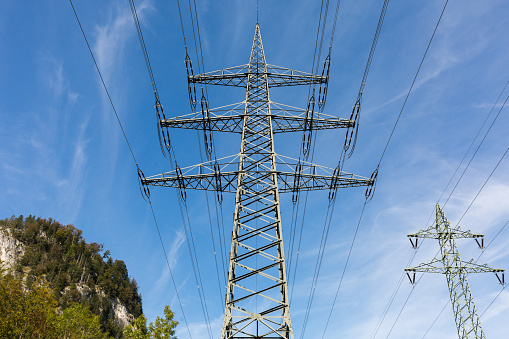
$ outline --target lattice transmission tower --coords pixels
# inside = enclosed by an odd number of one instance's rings
[[[475,263],[473,259],[469,261],[461,260],[455,239],[460,238],[474,238],[481,249],[483,248],[483,234],[474,234],[467,230],[463,230],[459,227],[452,228],[444,213],[438,204],[436,206],[436,217],[435,224],[421,231],[408,235],[414,249],[417,249],[417,243],[419,238],[427,238],[438,239],[440,246],[440,257],[434,259],[429,263],[421,264],[415,267],[405,269],[412,284],[415,284],[415,272],[422,272],[441,273],[446,275],[454,315],[459,338],[463,339],[474,338],[486,338],[481,325],[467,279],[467,274],[472,273],[482,273],[491,272],[495,273],[500,283],[504,286],[504,270],[491,268],[487,264],[481,265]],[[413,272],[412,277],[408,272]],[[501,272],[501,278],[497,275]]]
[[[327,115],[314,111],[314,105],[309,105],[306,110],[271,102],[268,88],[299,85],[327,85],[328,75],[316,75],[267,64],[265,58],[259,26],[257,22],[249,64],[197,75],[187,70],[191,101],[195,95],[194,84],[219,85],[246,88],[245,100],[239,103],[209,110],[206,98],[202,96],[201,110],[184,116],[159,120],[160,128],[180,128],[204,130],[205,146],[210,161],[141,179],[143,184],[147,185],[216,191],[219,199],[223,192],[236,193],[225,308],[221,339],[240,338],[294,338],[290,313],[281,220],[279,193],[315,190],[336,190],[341,187],[371,186],[375,180],[302,161],[278,155],[275,151],[273,135],[277,133],[355,127],[354,121]],[[240,153],[217,160],[210,152],[213,131],[240,133],[241,137]]]

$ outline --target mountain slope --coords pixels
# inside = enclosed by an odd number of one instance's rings
[[[0,259],[3,263],[3,267],[9,270],[16,275],[22,276],[28,288],[38,279],[43,279],[51,287],[61,309],[65,309],[76,303],[88,306],[93,313],[99,316],[102,330],[115,337],[121,337],[123,327],[131,322],[142,314],[142,304],[136,281],[129,277],[127,268],[124,262],[120,260],[113,260],[110,256],[108,250],[103,253],[103,246],[96,243],[86,243],[82,235],[82,231],[71,225],[65,226],[51,219],[43,219],[30,216],[26,218],[20,217],[0,220]]]

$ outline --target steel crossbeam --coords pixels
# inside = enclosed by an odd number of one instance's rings
[[[284,193],[297,191],[304,191],[321,190],[333,188],[367,186],[373,183],[372,179],[344,172],[334,175],[334,169],[316,165],[310,163],[302,162],[302,169],[300,174],[294,173],[298,162],[289,163],[281,161],[277,158],[276,163],[278,169],[272,172],[269,168],[258,168],[259,177],[257,178],[258,182],[269,179],[275,174],[278,180],[279,192]],[[224,160],[233,159],[229,162],[223,162],[219,163],[220,171],[218,174],[214,169],[214,162],[209,162],[188,167],[181,169],[184,174],[179,177],[175,171],[166,172],[159,175],[152,176],[142,179],[142,183],[147,185],[178,188],[184,181],[184,186],[191,189],[228,192],[235,193],[237,189],[237,180],[239,173],[238,166],[239,164],[238,155],[218,160]],[[241,174],[248,173],[252,168],[257,166],[262,167],[263,164],[252,163],[242,170]],[[221,186],[217,187],[218,182],[216,179],[219,174]]]
[[[246,87],[246,97],[242,102],[209,110],[206,98],[202,98],[201,111],[178,117],[159,120],[159,127],[203,130],[206,136],[214,131],[241,133],[241,148],[239,154],[152,176],[141,178],[142,184],[146,185],[236,193],[234,217],[224,318],[220,339],[275,338],[294,339],[289,306],[279,198],[279,193],[318,190],[334,190],[341,187],[373,186],[375,180],[275,154],[273,134],[277,133],[355,127],[354,121],[340,118],[313,111],[313,107],[306,110],[272,102],[269,96],[269,87],[317,84],[325,86],[329,80],[325,77],[267,64],[265,58],[259,27],[257,23],[249,64],[198,75],[188,74],[190,101],[196,104],[194,84],[207,84]]]
[[[309,126],[311,122],[309,118],[306,118],[306,110],[295,108],[287,109],[277,108],[271,110],[271,117],[273,124],[273,133],[292,132],[304,131],[307,128],[319,130],[354,127],[354,123],[352,120],[344,119],[317,112],[313,112],[312,124]],[[233,107],[229,109],[211,109],[209,117],[204,118],[202,112],[198,112],[173,118],[165,119],[160,122],[161,127],[165,127],[189,129],[203,129],[204,123],[209,123],[211,131],[242,133],[243,128],[244,112],[239,112],[240,107]],[[281,105],[272,103],[271,108],[275,105]]]
[[[268,64],[264,63],[263,69],[259,69],[258,76],[266,79],[268,87],[277,87],[301,85],[320,84],[327,82],[327,77],[312,74],[283,67]],[[189,82],[200,84],[229,86],[240,87],[246,87],[252,74],[252,63],[248,64],[232,67],[189,77]],[[256,94],[252,97],[256,100]]]
[[[412,283],[415,283],[415,272],[421,272],[440,273],[446,275],[452,305],[459,338],[463,339],[476,338],[486,338],[481,326],[480,319],[477,312],[467,279],[467,274],[472,273],[483,273],[492,272],[496,274],[501,273],[503,278],[499,282],[504,283],[503,275],[505,270],[490,267],[486,264],[481,265],[477,264],[472,260],[468,261],[464,261],[460,259],[460,255],[455,240],[457,238],[482,238],[483,234],[474,234],[469,231],[463,231],[458,227],[452,228],[445,215],[438,204],[436,206],[436,219],[435,224],[417,233],[409,234],[409,238],[433,238],[439,240],[441,256],[432,260],[430,263],[424,263],[412,268],[405,269]],[[413,247],[417,248],[417,243],[411,240]],[[409,272],[413,272],[413,277],[410,277]]]

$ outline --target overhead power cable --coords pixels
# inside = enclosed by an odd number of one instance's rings
[[[362,96],[376,48],[379,37],[383,24],[389,1],[390,0],[384,0],[376,30],[372,43],[370,51],[366,65],[356,101],[353,107],[350,120],[353,120],[355,125],[350,129],[350,127],[347,131],[343,148],[344,156],[350,158],[354,151],[356,144],[360,121],[360,114],[361,110]]]
[[[205,68],[199,23],[197,6],[195,1],[188,0],[189,9],[192,26],[193,38],[198,66],[198,73],[205,73]],[[222,266],[223,272],[227,271],[226,259],[228,261],[224,225],[222,199],[222,194],[219,190],[216,194],[217,198],[214,202],[216,214],[216,220],[218,235]],[[204,124],[203,132],[205,153],[209,161],[213,161],[217,164],[217,158],[214,146],[214,136],[210,124]],[[204,119],[208,119],[210,115],[208,103],[208,93],[206,85],[200,84],[202,93],[201,104],[202,114]],[[208,192],[205,192],[209,222],[211,226],[212,220],[210,210],[210,205],[208,197]],[[202,147],[199,135],[199,131],[197,131],[198,144],[201,163],[203,163]],[[214,240],[213,242],[214,258],[217,266],[217,258]],[[224,304],[224,291],[220,288],[222,304]],[[226,275],[223,273],[224,285],[226,289]],[[191,109],[193,110],[196,106],[190,100]],[[219,270],[217,269],[218,282],[220,280],[219,275]],[[195,20],[196,22],[196,31],[195,28]],[[213,232],[212,227],[210,232]]]
[[[491,114],[494,110],[500,99],[505,90],[509,84],[508,80],[499,95],[478,131],[468,148],[463,157],[445,188],[438,200],[438,202],[440,201],[453,180],[456,174],[466,158],[467,155],[471,149],[480,133],[488,120]],[[497,115],[481,141],[473,155],[456,184],[454,189],[450,193],[446,201],[443,206],[445,206],[467,169],[470,165],[477,152],[484,141],[486,137],[494,123],[497,119],[500,112],[500,110]]]
[[[431,38],[428,44],[417,71],[407,94],[404,102],[393,127],[374,173],[375,178],[377,177],[380,166],[393,135],[404,110],[405,106],[416,80],[427,54],[441,20],[448,2],[447,0],[441,13]],[[329,316],[329,320],[330,318],[336,303],[338,293],[341,287],[344,276],[356,238],[356,236],[364,211],[365,204],[361,213],[356,231],[354,235],[347,260],[345,264],[338,288],[336,294]],[[376,47],[376,43],[379,35],[387,7],[389,1],[384,1],[384,3],[379,21],[372,46],[372,47]],[[370,67],[372,56],[370,51],[370,57],[368,57],[368,62],[365,73],[366,78]],[[361,84],[361,89],[360,93],[362,97],[363,84]],[[329,322],[328,321],[325,330],[326,330]]]
[[[508,95],[503,104],[492,122],[490,126],[484,135],[481,141],[470,159],[467,165],[463,171],[460,177],[456,183],[449,196],[446,201],[446,204],[453,193],[456,189],[459,183],[463,177],[466,171],[472,162],[478,151],[497,120],[502,110],[505,106],[509,98],[509,96]],[[507,82],[506,85],[500,95],[502,95],[503,92],[507,86]],[[498,98],[497,101],[494,105],[492,109],[492,111],[498,101]],[[490,116],[488,114],[488,116],[486,119]]]
[[[304,153],[303,157],[306,161],[308,154],[306,144],[312,140],[311,153],[311,162],[313,161],[315,144],[316,144],[316,134],[312,136],[312,126],[313,124],[312,117],[315,105],[314,92],[314,86],[310,85],[308,93],[308,104],[307,115],[311,114],[311,117],[307,116],[307,119],[311,118],[310,129],[303,132],[303,146],[300,150],[299,159],[301,158],[302,153]],[[322,0],[316,38],[312,67],[312,73],[318,70],[321,53],[324,34],[326,24],[329,1],[327,1],[324,15],[324,2]],[[292,217],[290,226],[289,267],[288,272],[291,277],[292,262],[295,250],[295,244],[297,223],[300,203],[300,191],[294,192]],[[324,63],[324,68],[322,76],[326,74],[328,79],[328,67],[330,67],[330,61],[340,4],[340,0],[338,0],[336,6],[333,25],[331,33],[329,48],[329,53]],[[298,246],[295,263],[295,267],[297,267],[302,235],[303,227],[305,216],[305,211],[307,204],[308,192],[306,192],[302,218],[302,223],[300,229]],[[319,110],[322,111],[325,103],[326,89],[321,88],[319,95]],[[293,296],[293,289],[295,278],[292,281],[291,295]],[[317,59],[317,53],[318,49],[320,52]],[[322,15],[324,19],[322,24]]]
[[[196,55],[196,59],[198,63],[198,73],[205,73],[205,67],[198,15],[197,5],[195,0],[193,0],[194,8],[190,0],[188,0],[190,14],[192,26],[194,44]],[[222,200],[222,191],[216,192],[217,198],[214,202],[216,211],[216,217],[218,233],[218,237],[220,241],[221,255],[222,256],[223,268],[226,271],[225,259],[228,260],[224,226]],[[205,123],[203,128],[204,146],[208,160],[217,162],[216,152],[214,146],[214,136],[210,124]],[[202,91],[202,97],[201,101],[202,109],[202,114],[204,119],[208,119],[210,115],[208,107],[208,91],[206,85],[200,84]],[[195,107],[195,106],[191,100],[190,102],[192,111]],[[203,157],[200,150],[200,158],[203,164]],[[198,140],[200,149],[201,151],[201,142]],[[219,214],[218,211],[218,201],[219,203]],[[195,28],[195,19],[196,21],[196,31]],[[180,19],[182,22],[182,18],[180,15]],[[184,24],[181,22],[182,28]],[[187,47],[186,49],[186,56],[187,54]],[[211,218],[210,213],[209,214],[209,218]]]
[[[315,85],[309,87],[308,96],[308,102],[306,112],[306,120],[307,122],[303,132],[302,143],[302,147],[300,152],[306,161],[311,151],[313,160],[316,134],[313,137],[313,118],[315,107]],[[329,0],[326,1],[324,6],[324,1],[322,0],[320,9],[320,13],[315,44],[312,68],[312,74],[317,73],[320,60],[326,23],[328,14]],[[310,293],[303,323],[301,338],[304,337],[309,317],[310,309],[314,293],[314,289],[317,272],[319,272],[319,267],[315,265],[315,272],[312,280]],[[300,247],[307,203],[308,191],[306,195],[300,231],[299,241],[293,281],[292,280],[291,298],[293,297],[294,285]],[[325,240],[325,228],[323,231],[317,260],[321,262],[323,255],[322,250]],[[297,219],[299,208],[299,191],[296,192],[297,197],[294,201],[294,211],[297,205],[297,209],[295,215],[295,227],[297,224]],[[324,66],[324,71],[328,61],[330,66],[330,57],[331,45],[329,48],[329,55],[326,60]],[[325,101],[325,96],[321,105],[319,101],[319,111],[323,110],[323,105]],[[292,255],[290,258],[290,268],[293,257]],[[292,251],[294,240],[291,239]]]
[[[414,85],[423,64],[428,52],[441,20],[447,6],[449,0],[446,0],[445,4],[439,18],[432,35],[426,49],[414,78],[406,96],[403,104],[395,124],[391,132],[387,143],[382,153],[379,163],[380,163],[384,156],[391,140],[397,125],[400,119],[405,107]]]
[[[313,117],[315,104],[314,93],[314,86],[310,84],[308,91],[308,101],[306,113],[306,120],[312,120],[304,125],[310,127],[304,129],[302,136],[302,146],[299,151],[299,164],[302,155],[303,160],[307,159],[310,153],[309,151],[311,148],[311,162],[313,161],[316,136],[312,134]],[[293,260],[294,256],[296,231],[300,206],[300,191],[297,190],[292,198],[293,203],[292,216],[290,226],[290,231],[288,264],[288,277],[291,277]],[[324,34],[323,33],[326,22],[329,0],[327,0],[324,14],[324,1],[321,2],[319,19],[317,29],[311,72],[313,75],[318,68],[320,58],[320,54],[317,58],[317,52],[321,51]],[[308,192],[306,192],[299,238],[297,253],[296,252],[295,268],[297,267],[302,235],[304,221],[307,204]],[[294,279],[289,278],[292,282],[290,297],[290,302],[293,298],[293,293],[295,281],[296,270],[294,270]],[[320,32],[322,33],[320,42]],[[338,0],[338,8],[340,1]]]
[[[314,297],[314,293],[318,279],[327,241],[337,196],[335,189],[329,193],[329,204],[325,220],[320,247],[314,274],[304,321],[302,336],[303,336],[306,328],[312,303]],[[384,3],[372,46],[361,87],[362,89],[367,77],[378,39],[387,7],[389,1],[387,0]],[[341,280],[344,276],[346,269],[361,221],[365,206],[372,196],[373,190],[369,188],[366,192],[366,198],[355,233]],[[341,171],[342,167],[344,164],[344,155],[347,149],[344,147],[336,170]],[[333,32],[331,35],[331,45],[333,40],[339,6],[339,1],[336,10],[333,28]],[[378,173],[378,166],[373,174],[372,177],[375,181]],[[329,319],[328,321],[323,335],[324,335],[328,325]],[[349,139],[347,130],[347,136],[345,142]],[[332,308],[334,308],[335,300],[334,301]],[[329,58],[330,56],[330,49],[329,51]],[[351,118],[352,121],[353,116]]]
[[[329,195],[329,204],[326,216],[318,257],[309,298],[304,321],[304,328],[302,333],[304,336],[304,331],[306,327],[314,295],[314,293],[318,279],[327,241],[337,196],[336,192],[331,191]],[[363,88],[363,84],[365,83],[369,69],[374,53],[384,18],[388,3],[388,0],[386,0],[382,9],[381,15],[375,35],[370,54],[362,82],[361,88]],[[369,198],[367,195],[355,233],[341,280],[343,279],[346,269],[353,247],[360,224],[364,210]],[[338,1],[333,27],[333,34],[331,34],[331,44],[333,40],[339,6],[339,2]],[[344,155],[342,155],[337,166],[339,172],[344,164]],[[326,327],[323,334],[324,337],[329,322],[333,307],[338,296],[336,295]],[[343,154],[347,151],[344,147],[342,154]],[[377,170],[374,173],[375,179],[377,174]],[[348,131],[347,133],[347,141],[348,139]]]
[[[122,132],[127,145],[129,149],[134,162],[139,172],[139,168],[133,151],[119,117],[112,100],[96,60],[89,43],[74,6],[72,0],[70,0],[70,4],[80,29],[85,41],[90,54],[93,60],[94,64],[102,83],[104,89],[106,93],[120,128]],[[182,314],[183,319],[190,337],[192,337],[187,320],[180,297],[178,290],[168,258],[167,254],[154,211],[151,203],[149,199],[149,203],[154,221],[156,227],[163,252],[167,266],[169,270],[172,282]]]
[[[200,300],[210,339],[212,339],[212,332],[210,326],[210,322],[204,289],[204,285],[202,281],[201,276],[198,259],[194,242],[187,205],[185,197],[185,192],[183,192],[184,187],[181,187],[178,197],[179,206],[186,236],[186,240],[189,252],[195,279]],[[154,92],[156,107],[156,111],[158,115],[158,127],[162,129],[163,128],[160,124],[160,120],[159,109],[162,113],[162,106],[160,102],[155,80],[140,25],[135,5],[133,0],[129,0],[131,10],[133,18],[149,75]],[[167,130],[162,133],[166,133],[168,142],[167,149],[169,155],[173,155],[173,161],[169,162],[174,166],[176,171],[179,172],[179,168],[170,140],[169,133]]]

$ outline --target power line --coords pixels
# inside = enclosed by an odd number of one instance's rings
[[[337,196],[335,190],[331,190],[329,194],[329,204],[326,215],[325,222],[316,265],[305,315],[302,336],[303,336],[308,322],[311,305],[314,297],[314,293],[320,272],[321,265],[329,232]],[[386,0],[383,6],[375,35],[361,85],[360,93],[362,93],[362,89],[366,80],[379,36],[388,4],[388,0]],[[369,190],[370,193],[368,197],[368,189],[366,193],[366,198],[350,249],[347,261],[344,268],[342,277],[333,304],[329,318],[335,305],[340,286],[346,270],[360,224],[366,203],[371,199],[372,194],[372,190]],[[344,147],[342,151],[342,155],[338,164],[337,169],[339,172],[344,164],[344,154],[348,148]],[[339,2],[336,8],[335,21],[333,26],[335,30],[337,14],[339,7]],[[360,108],[360,103],[358,99],[359,106],[356,103],[357,111],[356,121]],[[378,172],[378,166],[372,176],[375,180]],[[345,142],[345,146],[348,139],[348,130]],[[328,319],[324,334],[325,334],[329,321]],[[332,43],[334,32],[331,36],[331,43]]]
[[[347,155],[348,159],[353,154],[356,144],[360,121],[361,106],[363,93],[374,55],[383,24],[389,1],[390,0],[384,0],[384,1],[375,33],[368,58],[359,90],[356,102],[353,107],[350,119],[354,121],[355,126],[350,131],[349,127],[345,136],[345,140],[342,152],[344,157]],[[348,156],[346,152],[349,150]]]
[[[308,306],[306,311],[305,324],[306,327],[312,301],[322,262],[326,243],[331,223],[337,197],[336,192],[331,190],[329,194],[329,203],[324,228],[322,235],[322,241],[320,245],[319,254],[312,287],[308,301]],[[366,204],[371,198],[372,194],[371,190],[366,190],[366,197],[350,248],[349,252],[341,278],[328,318],[323,334],[324,337],[332,314],[347,266],[350,258],[360,225]],[[388,4],[388,0],[386,0],[383,5],[379,21],[377,27],[363,77],[359,94],[359,98],[362,94],[362,89],[364,86],[374,54]],[[342,151],[342,155],[338,164],[337,169],[340,170],[344,164],[344,157],[347,149],[345,146]],[[337,13],[339,6],[338,2],[334,21],[333,30],[335,29],[337,17]],[[360,108],[360,100],[358,98],[357,113],[358,115]],[[378,166],[372,176],[376,179],[378,168]],[[348,139],[348,130],[344,145]],[[334,33],[331,36],[331,44],[333,39]],[[358,120],[356,116],[355,121]],[[371,193],[368,195],[368,191]]]
[[[425,52],[413,80],[392,130],[390,134],[375,171],[372,175],[376,178],[378,174],[378,171],[386,151],[389,145],[395,130],[401,117],[407,101],[417,78],[437,29],[442,17],[448,2],[447,0],[441,13]],[[368,60],[358,96],[361,98],[365,80],[369,71],[373,55],[378,39],[388,5],[388,0],[386,0],[383,5],[379,21]],[[336,303],[337,297],[349,260],[356,238],[357,233],[364,211],[365,206],[367,202],[368,196],[361,213],[357,227],[343,271],[329,317],[329,320]],[[323,336],[329,323],[328,319]],[[348,149],[346,146],[344,152]],[[347,145],[345,139],[345,146]],[[397,289],[394,295],[397,293]],[[355,112],[355,105],[354,110]]]
[[[382,153],[380,160],[379,164],[380,163],[384,156],[388,146],[392,138],[395,129],[398,123],[403,111],[405,107],[410,94],[412,90],[416,80],[424,61],[426,57],[430,46],[432,42],[443,15],[447,6],[449,0],[446,0],[445,4],[439,18],[434,30],[431,38],[427,46],[426,50],[418,68],[418,69],[414,78],[407,94],[402,107],[399,114],[393,129],[390,134],[388,141]]]
[[[200,269],[195,247],[185,195],[182,187],[180,194],[177,194],[183,224],[186,235],[186,240],[191,260],[193,271],[202,308],[203,313],[206,321],[210,339],[213,337],[211,329],[203,282],[202,282]],[[158,107],[162,108],[160,102],[154,77],[150,63],[148,54],[139,22],[135,6],[133,0],[129,0],[131,10],[140,42],[153,89],[156,102],[156,112],[159,113]],[[173,152],[173,158],[175,169],[179,168],[177,162],[176,158]],[[169,150],[173,151],[173,149],[170,142]],[[169,141],[169,133],[166,131],[168,135],[168,143]]]
[[[70,0],[70,4],[72,8],[77,21],[91,56],[108,98],[117,119],[118,124],[122,131],[124,138],[129,149],[136,166],[139,170],[137,162],[135,156],[116,110],[106,85],[91,48],[74,6],[72,0]],[[174,278],[164,245],[160,231],[150,199],[148,199],[154,221],[165,258],[170,274],[171,278],[180,307],[184,321],[190,337],[192,337],[187,320]]]
[[[121,123],[117,112],[115,108],[112,100],[104,80],[92,51],[89,43],[77,14],[72,2],[72,0],[69,0],[81,31],[84,38],[93,61],[106,93],[109,101],[122,132],[133,159],[137,166],[137,162],[135,156],[128,139],[124,129]]]
[[[459,179],[454,187],[445,203],[447,203],[453,192],[454,192],[469,166],[476,155],[487,136],[488,135],[499,116],[502,110],[505,106],[509,98],[509,96],[508,96],[495,117],[490,126],[484,135],[483,138],[476,149],[474,153],[470,159],[467,165],[463,171]],[[509,82],[509,80],[504,87],[499,97],[499,99],[507,86]],[[491,110],[490,113],[483,124],[483,127],[486,121],[491,113]],[[497,101],[494,105],[492,109],[495,107],[498,102],[498,98]],[[480,131],[481,130],[479,130],[478,135]]]
[[[438,203],[451,183],[454,177],[463,163],[466,157],[473,145],[478,136],[485,125],[494,109],[498,103],[502,95],[509,83],[509,81],[507,81],[494,104],[485,119],[464,155],[452,176],[438,200]],[[484,141],[487,135],[491,129],[491,126],[493,126],[494,121],[498,118],[498,113],[492,124],[486,133],[477,148],[474,154],[467,165],[462,174],[458,180],[458,182],[460,181],[467,168],[468,168],[473,158]],[[445,206],[450,197],[454,191],[454,188],[449,195],[447,200],[443,206]],[[458,183],[456,183],[456,187]],[[500,110],[499,113],[500,115]]]
[[[292,198],[293,203],[292,216],[290,227],[290,237],[288,274],[291,277],[295,237],[295,232],[297,227],[299,208],[300,210],[300,192],[297,190]],[[312,163],[314,156],[314,150],[316,139],[316,133],[313,138],[311,132],[312,130],[305,128],[302,134],[302,146],[299,151],[299,162],[300,164],[301,154],[306,161],[308,154],[308,144],[312,139],[311,161]],[[317,59],[317,52],[319,43],[320,29],[322,25],[322,16],[326,22],[327,14],[324,15],[324,0],[321,1],[319,20],[318,22],[313,57],[311,73],[315,73],[315,60],[316,62],[316,69],[318,69],[319,61],[320,56]],[[302,234],[306,211],[308,196],[308,192],[306,192],[305,203],[304,202],[302,221],[300,231],[298,247],[296,257],[294,273],[294,278],[290,279],[292,283],[290,298],[292,301],[294,288],[296,272],[301,244]],[[306,119],[307,119],[311,109],[311,115],[314,114],[314,85],[310,84],[308,90],[308,105],[306,111]],[[327,13],[329,1],[327,1],[325,11]],[[297,174],[297,167],[296,169],[295,175],[300,175],[300,173]],[[322,42],[323,40],[323,27],[322,29]],[[325,21],[322,26],[325,27]],[[321,50],[321,42],[320,44],[320,52]],[[313,91],[313,96],[310,95]]]

